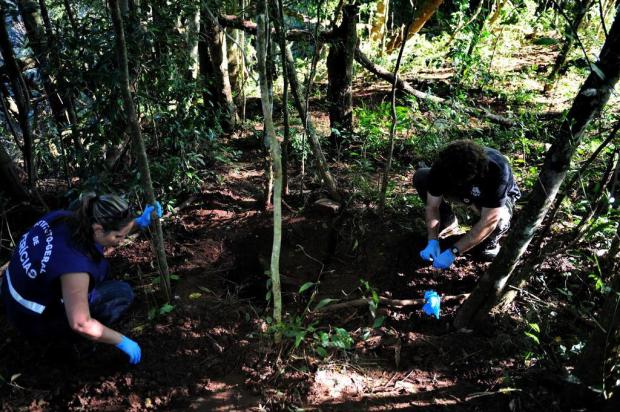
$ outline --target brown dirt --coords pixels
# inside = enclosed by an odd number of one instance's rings
[[[374,322],[367,308],[343,310],[321,318],[309,314],[323,330],[343,326],[356,339],[352,351],[333,351],[323,360],[305,343],[295,352],[288,340],[284,346],[272,345],[264,319],[270,314],[265,308],[266,279],[271,243],[270,214],[259,210],[262,180],[261,171],[242,161],[219,170],[225,182],[205,184],[203,193],[178,214],[164,221],[172,273],[180,278],[174,282],[173,312],[148,320],[148,310],[158,307],[154,284],[155,278],[149,243],[143,237],[115,250],[110,257],[115,274],[134,284],[138,297],[129,318],[117,328],[136,339],[143,348],[143,361],[131,367],[117,350],[100,344],[88,358],[81,359],[48,343],[25,342],[1,320],[0,373],[6,382],[0,385],[1,410],[178,410],[219,411],[271,409],[277,410],[295,406],[331,410],[381,410],[406,409],[476,411],[506,410],[516,405],[525,410],[538,404],[537,392],[524,394],[521,390],[508,390],[507,377],[522,374],[522,333],[514,333],[514,324],[491,327],[489,336],[454,332],[448,329],[458,302],[444,305],[439,321],[424,315],[419,306],[380,311],[388,318],[363,341],[360,335]],[[416,254],[425,240],[412,227],[421,216],[391,216],[381,219],[359,205],[338,216],[322,214],[309,207],[302,212],[285,212],[282,263],[284,306],[292,316],[307,304],[307,297],[295,293],[304,282],[321,280],[315,303],[324,298],[360,297],[360,279],[366,279],[381,295],[397,298],[419,298],[429,288],[449,296],[471,291],[485,266],[461,258],[451,270],[439,273],[422,264]],[[296,208],[304,203],[292,195],[288,201]]]

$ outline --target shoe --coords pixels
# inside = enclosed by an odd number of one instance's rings
[[[451,235],[456,234],[459,228],[458,220],[455,215],[452,215],[447,218],[441,220],[439,231],[439,235],[438,236],[440,239],[445,238]]]
[[[485,246],[478,254],[478,256],[481,261],[490,262],[494,260],[494,259],[498,254],[501,248],[501,246],[497,243],[492,243],[494,244],[485,245]]]

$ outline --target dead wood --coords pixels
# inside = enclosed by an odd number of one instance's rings
[[[425,304],[425,299],[421,298],[417,299],[393,299],[384,297],[380,297],[379,300],[380,304],[396,308],[400,308],[410,306],[417,306]],[[319,309],[318,312],[322,312],[348,308],[360,307],[368,305],[371,301],[371,299],[365,298],[361,298],[325,306]],[[462,294],[458,295],[442,296],[442,302],[444,303],[467,298],[470,294]]]

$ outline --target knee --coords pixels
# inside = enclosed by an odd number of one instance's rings
[[[126,301],[127,305],[131,304],[133,301],[135,296],[134,292],[132,288],[128,283],[120,281],[117,287],[117,298]]]

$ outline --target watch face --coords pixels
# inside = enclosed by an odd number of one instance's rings
[[[454,247],[451,250],[454,255],[459,255],[459,251],[458,248]]]

